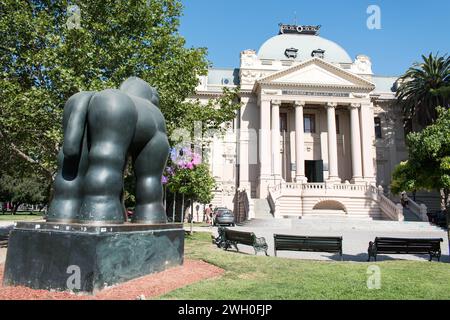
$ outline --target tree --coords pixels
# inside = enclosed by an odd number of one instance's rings
[[[429,190],[436,190],[440,192],[442,196],[442,204],[447,214],[447,225],[450,221],[450,164],[450,109],[445,109],[438,106],[437,111],[438,116],[435,122],[424,129],[420,132],[407,134],[407,146],[409,153],[409,160],[398,165],[393,172],[393,179],[391,183],[391,189],[393,193],[398,193],[404,191],[414,191],[422,189]]]
[[[163,182],[172,196],[167,199],[174,201],[167,206],[169,216],[171,210],[175,207],[180,207],[182,213],[188,205],[185,199],[189,199],[192,213],[193,215],[193,202],[199,202],[205,204],[211,202],[213,195],[212,191],[215,186],[215,181],[210,172],[209,167],[206,162],[202,162],[200,155],[194,152],[189,148],[178,149],[174,148],[171,151],[168,167],[167,165],[163,178]],[[181,196],[181,208],[179,205],[179,199]],[[191,232],[192,230],[192,219],[191,221]],[[178,206],[176,204],[178,201]]]
[[[215,185],[215,181],[210,172],[206,162],[201,162],[201,156],[187,148],[180,150],[174,149],[171,150],[169,163],[166,169],[165,175],[163,177],[163,181],[167,186],[168,190],[173,193],[177,193],[185,195],[188,198],[203,203],[209,203],[213,197],[212,191]]]
[[[446,55],[442,56],[434,55],[430,53],[428,57],[422,55],[422,62],[416,62],[406,72],[403,76],[399,78],[400,82],[396,95],[399,103],[403,106],[404,118],[413,120],[418,123],[422,128],[432,123],[437,117],[436,107],[441,106],[448,109],[449,103],[448,92],[446,96],[441,88],[450,86],[450,58]]]
[[[64,103],[74,93],[85,90],[100,90],[117,86],[126,78],[133,75],[138,76],[157,88],[160,94],[161,108],[166,119],[169,134],[176,128],[190,126],[190,121],[196,113],[204,122],[218,124],[232,119],[230,108],[209,112],[211,108],[201,109],[196,102],[187,102],[187,98],[194,93],[198,82],[198,76],[206,74],[208,65],[205,48],[185,48],[185,41],[178,31],[182,6],[180,0],[80,0],[75,2],[66,0],[57,1],[39,0],[0,0],[0,147],[3,152],[10,153],[33,166],[36,171],[51,182],[56,169],[56,156],[62,139],[61,120]],[[231,105],[230,93],[225,92],[221,105]]]
[[[46,202],[47,196],[46,190],[48,189],[48,184],[39,177],[32,174],[25,176],[2,174],[0,177],[0,201],[5,202],[11,202],[13,206],[12,213],[14,215],[21,204],[42,204]]]

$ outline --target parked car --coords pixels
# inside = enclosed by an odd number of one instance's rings
[[[226,208],[221,208],[216,211],[214,220],[214,226],[223,225],[235,226],[235,218],[233,213],[230,209]]]
[[[214,209],[213,214],[216,215],[219,210],[230,210],[226,207],[217,207],[215,208]]]

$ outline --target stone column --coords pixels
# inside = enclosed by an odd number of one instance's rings
[[[281,180],[281,165],[280,142],[280,119],[279,110],[281,102],[276,100],[271,102],[272,108],[271,112],[272,116],[272,126],[271,130],[272,142],[272,157],[273,175],[276,180]]]
[[[362,178],[361,148],[360,132],[360,128],[359,109],[362,106],[359,104],[351,104],[350,107],[351,136],[351,146],[352,168],[352,183],[361,182]]]
[[[256,164],[257,152],[256,146],[257,141],[256,137],[251,135],[248,127],[248,123],[243,121],[245,111],[248,106],[249,102],[249,98],[242,98],[240,103],[242,103],[239,115],[239,128],[237,138],[238,139],[237,143],[239,147],[238,151],[239,179],[239,187],[246,190],[249,195],[251,194],[251,188],[249,176],[249,165]],[[253,147],[252,150],[255,153],[249,155],[249,143],[251,143]],[[253,141],[249,140],[253,138]],[[251,163],[250,160],[254,160]]]
[[[304,127],[303,110],[305,103],[304,101],[294,101],[295,113],[295,140],[296,162],[296,183],[306,183],[307,181],[305,174],[305,168],[304,145]]]
[[[267,190],[268,184],[271,178],[271,158],[270,145],[271,147],[270,138],[270,101],[261,100],[260,105],[260,118],[259,147],[259,161],[260,165],[259,190],[259,197],[262,199],[267,196]]]
[[[361,138],[362,154],[363,172],[363,176],[364,180],[370,183],[375,183],[374,166],[374,152],[373,148],[374,132],[374,123],[373,108],[370,103],[366,103],[361,105]]]
[[[336,126],[335,117],[335,108],[337,107],[337,103],[327,103],[326,107],[327,109],[327,117],[328,139],[328,155],[329,159],[328,162],[329,172],[329,176],[328,180],[331,182],[341,182],[338,175],[337,144]]]

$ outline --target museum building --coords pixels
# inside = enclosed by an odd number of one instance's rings
[[[240,87],[241,108],[225,136],[215,138],[207,155],[217,186],[213,205],[239,208],[238,201],[244,202],[243,206],[248,218],[262,217],[291,218],[314,216],[336,216],[375,219],[404,220],[403,211],[395,196],[390,194],[389,187],[392,171],[399,162],[407,159],[401,107],[396,104],[395,92],[398,78],[373,75],[370,57],[360,54],[353,60],[342,46],[319,35],[320,26],[280,25],[279,34],[267,40],[258,50],[243,50],[240,56],[240,67],[235,69],[210,69],[208,75],[201,77],[194,98],[204,103],[222,94],[224,87]],[[431,209],[438,209],[439,201],[431,195],[422,194],[420,200]],[[426,207],[413,202],[414,212],[419,220],[426,220]]]

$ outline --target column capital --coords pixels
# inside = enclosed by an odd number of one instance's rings
[[[361,107],[361,103],[351,103],[349,107],[351,109],[359,108]]]
[[[304,102],[306,101],[294,101],[294,107],[304,107],[306,103]]]
[[[273,105],[280,106],[281,104],[281,100],[271,100],[271,104]]]
[[[326,104],[326,108],[336,108],[338,104],[335,102],[327,102]]]

